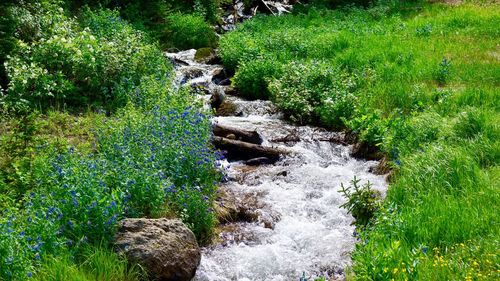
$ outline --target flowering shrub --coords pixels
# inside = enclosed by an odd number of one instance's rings
[[[9,109],[25,109],[30,107],[45,108],[51,105],[83,106],[89,104],[100,104],[112,109],[125,104],[143,76],[154,76],[160,79],[168,75],[170,68],[155,45],[146,42],[142,33],[135,30],[118,16],[117,12],[107,11],[92,12],[86,9],[82,15],[82,29],[75,19],[66,17],[61,9],[49,14],[40,15],[40,17],[51,17],[55,19],[50,33],[43,34],[41,38],[33,42],[20,42],[18,51],[6,63],[6,68],[10,81],[6,94],[2,99]]]
[[[27,195],[22,209],[5,213],[0,224],[0,278],[10,280],[27,276],[44,256],[56,254],[67,247],[79,247],[88,243],[108,242],[112,240],[117,221],[122,217],[160,216],[167,206],[181,217],[202,242],[209,238],[215,222],[212,207],[219,175],[215,168],[215,155],[208,147],[211,134],[209,119],[194,107],[180,108],[172,107],[172,103],[166,100],[147,112],[132,107],[126,109],[119,120],[106,124],[102,134],[97,135],[99,153],[94,155],[79,154],[72,149],[64,153],[47,152],[35,159],[33,176],[36,180],[34,191]]]
[[[275,79],[270,83],[269,87],[272,96],[276,103],[280,107],[295,121],[303,123],[320,120],[323,125],[331,127],[342,127],[343,123],[342,118],[349,118],[353,113],[356,102],[356,98],[353,94],[356,88],[356,76],[347,74],[339,69],[332,66],[325,62],[313,62],[292,62],[285,66],[283,75]]]

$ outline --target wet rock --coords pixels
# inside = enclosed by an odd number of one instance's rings
[[[356,143],[353,147],[351,151],[351,156],[352,156],[359,159],[374,160],[378,160],[382,159],[384,155],[377,148],[373,146],[370,146],[363,142],[359,142],[361,143]]]
[[[389,160],[385,157],[383,157],[378,163],[376,166],[370,168],[369,171],[377,175],[383,175],[387,174],[391,172],[391,169],[389,165]]]
[[[196,51],[194,58],[196,62],[206,64],[221,64],[221,62],[222,62],[220,57],[214,49],[210,48],[201,48],[197,50]]]
[[[283,172],[279,172],[277,175],[277,176],[281,176],[285,177],[289,174],[288,173],[287,171],[282,171]]]
[[[231,82],[225,70],[223,69],[216,69],[218,70],[214,71],[212,78],[212,82],[217,85],[223,86],[227,86],[231,85]]]
[[[216,201],[216,213],[218,216],[219,221],[226,223],[239,222],[256,222],[261,224],[266,228],[274,229],[276,222],[280,220],[281,216],[269,206],[260,199],[265,195],[261,192],[257,192],[237,194],[227,187],[221,187],[219,195]]]
[[[190,86],[193,92],[200,95],[206,95],[210,94],[210,90],[209,86],[205,83],[194,83],[190,85]],[[183,85],[184,84],[188,81],[183,81]]]
[[[138,263],[145,267],[153,280],[178,281],[187,281],[192,279],[201,260],[201,253],[194,234],[179,220],[163,219],[125,219],[120,222],[119,229],[115,237],[115,244],[119,252],[124,253],[129,259]]]
[[[221,105],[217,108],[216,115],[219,116],[238,116],[242,115],[242,113],[237,111],[237,107],[234,103],[230,101],[224,100]]]
[[[256,158],[253,158],[249,160],[245,161],[245,163],[246,165],[255,166],[267,164],[272,164],[273,162],[272,160],[266,157],[260,157]]]
[[[261,135],[257,131],[253,131],[232,127],[226,126],[219,124],[215,124],[213,127],[213,131],[215,136],[223,137],[234,140],[237,140],[254,144],[259,144],[259,145],[263,143],[263,139]]]
[[[233,96],[237,96],[237,91],[234,87],[228,86],[226,86],[224,90],[225,94],[228,95]]]
[[[182,68],[182,73],[184,77],[184,80],[190,80],[195,78],[200,77],[204,75],[203,69],[199,67],[193,66],[189,66]]]
[[[273,161],[273,163],[279,160],[280,156],[290,154],[290,151],[279,148],[264,146],[247,142],[236,140],[232,140],[227,138],[215,136],[211,139],[216,148],[220,149],[225,155],[228,160],[247,160],[252,159],[256,157],[265,157]]]
[[[217,109],[221,106],[225,99],[225,96],[223,91],[217,88],[218,89],[214,90],[210,98],[210,102],[211,108]]]

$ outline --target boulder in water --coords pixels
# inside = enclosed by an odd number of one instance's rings
[[[221,63],[221,59],[220,57],[214,49],[210,48],[201,48],[196,51],[194,58],[197,62],[205,64],[219,64]]]
[[[121,221],[116,236],[116,240],[115,244],[119,252],[124,253],[130,260],[138,263],[145,267],[153,280],[178,281],[187,281],[192,279],[201,260],[201,252],[194,235],[180,220],[172,219],[145,219],[141,218],[137,219],[128,218]]]

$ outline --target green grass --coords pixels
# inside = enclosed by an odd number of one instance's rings
[[[284,17],[260,17],[242,24],[235,32],[225,35],[220,42],[222,58],[227,67],[236,72],[233,82],[243,95],[255,98],[271,98],[294,122],[319,124],[326,127],[354,131],[361,142],[378,147],[388,158],[393,169],[389,191],[376,220],[361,235],[361,240],[353,254],[355,280],[494,280],[499,278],[498,225],[500,144],[499,139],[500,64],[498,42],[500,35],[500,4],[470,2],[458,6],[439,4],[408,5],[392,7],[378,6],[366,10],[358,9],[330,10],[311,8]]]
[[[76,259],[67,253],[56,257],[48,257],[43,263],[40,270],[34,275],[32,280],[49,281],[62,281],[66,280],[71,281],[134,281],[145,280],[147,274],[141,267],[128,264],[125,258],[105,248],[97,247],[87,247],[78,255]]]

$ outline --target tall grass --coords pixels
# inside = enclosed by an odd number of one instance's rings
[[[105,248],[99,247],[89,247],[83,249],[75,258],[67,253],[54,257],[49,257],[38,272],[33,276],[33,280],[48,281],[61,281],[65,280],[72,281],[136,281],[143,280],[147,275],[145,271],[140,267],[136,265],[129,265],[125,258]]]

